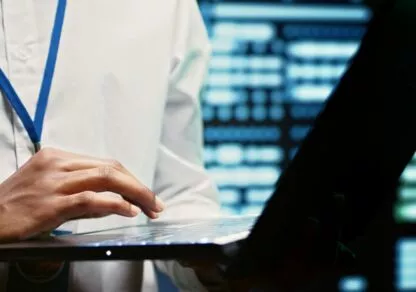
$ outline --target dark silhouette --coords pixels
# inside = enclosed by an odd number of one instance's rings
[[[333,289],[339,276],[351,273],[360,273],[369,278],[371,291],[393,291],[392,271],[393,229],[392,208],[401,174],[416,150],[416,84],[414,78],[416,67],[416,1],[409,0],[377,2],[376,12],[358,52],[351,62],[350,67],[329,99],[294,159],[277,183],[276,193],[258,222],[274,222],[273,226],[269,224],[255,230],[250,238],[244,245],[238,261],[231,270],[230,275],[269,275],[275,282],[286,281],[290,284],[308,284],[311,291],[334,291],[321,289]],[[355,260],[350,252],[345,253],[339,242],[349,246],[356,255]],[[293,264],[294,269],[287,268]]]

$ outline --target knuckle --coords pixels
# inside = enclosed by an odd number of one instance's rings
[[[77,197],[77,198],[74,203],[74,207],[78,209],[88,209],[92,205],[94,201],[95,193],[93,192],[87,191],[82,193]]]
[[[108,164],[110,168],[111,167],[116,170],[120,170],[119,171],[123,169],[124,167],[119,161],[115,160],[108,160]]]
[[[105,166],[100,166],[98,169],[98,174],[100,179],[105,182],[109,182],[112,178],[114,174],[114,170],[115,170],[112,166],[108,165],[103,165]]]
[[[49,148],[43,148],[45,149],[41,149],[35,156],[38,163],[38,164],[43,166],[45,165],[49,165],[52,163],[56,162],[56,161],[58,157],[57,152],[55,149]]]
[[[48,210],[41,214],[40,213],[38,218],[42,221],[40,222],[49,222],[49,223],[53,222],[58,221],[61,219],[61,215],[58,211],[57,208],[53,207],[52,209],[52,207],[48,209]]]
[[[117,210],[123,209],[123,202],[122,204],[121,200],[115,200],[108,203],[108,205],[109,210],[111,210],[113,212]]]
[[[63,159],[57,159],[51,162],[51,164],[59,171],[67,171],[69,170],[68,165],[68,161],[67,161]]]
[[[116,211],[124,209],[124,203],[122,199],[117,199],[110,202],[108,206],[111,211]]]

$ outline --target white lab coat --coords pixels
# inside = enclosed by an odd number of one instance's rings
[[[167,206],[161,218],[204,217],[218,214],[217,192],[203,168],[202,149],[202,128],[198,96],[205,73],[210,49],[206,32],[195,0],[72,0],[68,1],[59,54],[44,125],[43,146],[99,157],[117,159],[139,179],[158,194]],[[11,81],[33,118],[56,10],[57,0],[0,0],[0,65]],[[76,263],[71,266],[70,292],[106,292],[139,291],[140,274],[137,263],[121,262]],[[6,179],[33,155],[33,146],[19,119],[11,110],[3,97],[0,101],[0,182]],[[78,221],[65,227],[79,232],[119,226],[146,221],[143,216],[132,219],[113,216],[103,219]],[[191,270],[182,268],[176,263],[159,263],[160,268],[167,272],[184,291],[198,291],[202,289]],[[155,290],[147,264],[144,291]],[[4,284],[7,278],[7,267],[0,265],[0,291],[4,290]]]

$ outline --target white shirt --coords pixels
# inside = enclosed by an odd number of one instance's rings
[[[44,147],[52,147],[76,153],[118,160],[139,179],[159,195],[166,205],[166,209],[161,218],[204,217],[218,214],[217,191],[203,168],[202,149],[202,126],[198,96],[205,75],[210,49],[205,28],[195,0],[69,0],[67,6],[60,47],[43,130],[42,143]],[[33,118],[48,50],[58,0],[0,0],[0,66],[9,78]],[[104,292],[139,291],[138,264],[129,262],[73,263],[71,272],[70,291]],[[19,119],[2,97],[0,101],[0,182],[5,180],[33,155],[33,146]],[[77,221],[71,228],[78,232],[121,226],[146,221],[144,217],[130,219],[115,216],[102,219]],[[159,266],[171,275],[183,290],[198,291],[197,283],[190,269],[182,269],[177,263],[171,262]],[[0,284],[4,285],[7,275],[5,266],[0,267]]]

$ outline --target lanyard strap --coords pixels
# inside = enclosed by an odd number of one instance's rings
[[[45,67],[43,79],[40,90],[34,120],[30,116],[26,108],[17,94],[10,81],[0,68],[0,89],[3,93],[21,120],[34,146],[36,151],[40,150],[40,144],[44,120],[54,74],[59,47],[67,2],[66,0],[58,0],[58,2],[54,24],[49,49],[48,55]]]

